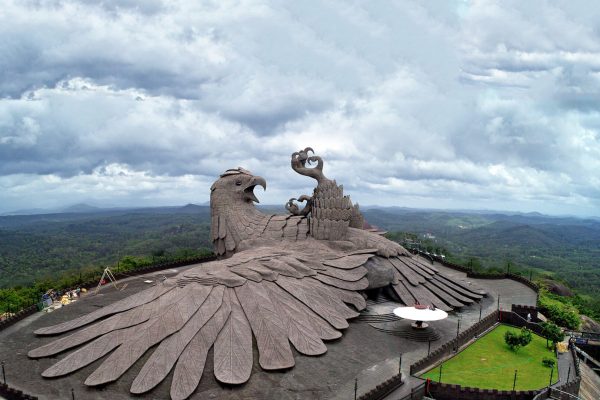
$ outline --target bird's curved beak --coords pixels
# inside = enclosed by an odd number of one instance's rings
[[[259,203],[259,201],[253,192],[255,186],[259,185],[263,187],[264,190],[266,190],[266,180],[263,178],[259,176],[254,176],[250,182],[244,190],[244,197],[246,201]]]

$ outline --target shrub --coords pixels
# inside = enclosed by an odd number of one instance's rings
[[[538,305],[541,311],[551,320],[556,324],[574,330],[578,329],[580,322],[579,315],[575,307],[571,306],[551,297],[544,289],[540,294]]]
[[[542,360],[542,364],[546,367],[551,368],[553,368],[556,362],[555,359],[546,357],[545,356]]]
[[[524,327],[521,329],[520,336],[520,343],[522,347],[528,346],[527,345],[531,342],[533,338],[532,335],[532,331]]]
[[[511,330],[505,332],[505,342],[509,347],[513,351],[517,351],[520,347],[524,347],[528,345],[532,340],[532,334],[530,330],[524,327],[523,327],[520,332],[516,332]]]
[[[555,345],[559,342],[563,340],[564,335],[560,327],[555,324],[551,322],[544,322],[541,324],[542,328],[542,334],[547,340],[547,347],[548,345],[548,339]]]

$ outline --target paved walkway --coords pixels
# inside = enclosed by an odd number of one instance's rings
[[[559,381],[554,385],[561,385],[567,383],[567,379],[569,380],[573,380],[575,376],[576,372],[575,365],[575,361],[573,358],[571,351],[568,351],[564,353],[558,353],[558,363]],[[554,382],[555,377],[552,381]]]

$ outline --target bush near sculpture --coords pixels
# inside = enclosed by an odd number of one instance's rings
[[[549,341],[553,343],[553,347],[555,347],[557,343],[562,341],[564,338],[564,334],[561,328],[555,324],[551,322],[544,322],[540,325],[542,326],[542,336],[546,337],[547,345]]]
[[[564,303],[556,299],[543,288],[540,292],[538,303],[538,307],[542,313],[556,324],[570,329],[575,330],[579,328],[580,320],[579,314],[576,308],[570,305]]]
[[[554,359],[546,357],[545,356],[542,360],[542,364],[546,367],[551,368],[553,368],[556,362]]]

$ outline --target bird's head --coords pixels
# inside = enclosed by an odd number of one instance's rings
[[[259,176],[255,176],[250,172],[240,167],[236,169],[230,169],[221,175],[217,181],[215,181],[211,187],[211,205],[214,207],[219,205],[252,204],[253,202],[260,203],[253,191],[256,185],[261,185],[266,191],[266,183],[265,179]]]

